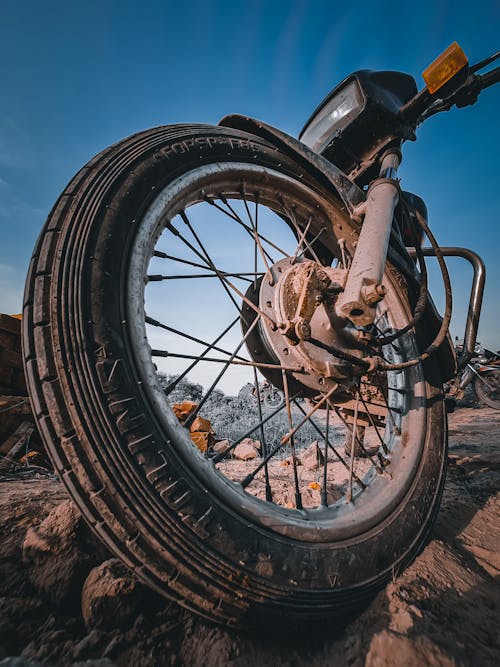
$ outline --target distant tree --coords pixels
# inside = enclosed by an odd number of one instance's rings
[[[191,382],[186,376],[179,381],[177,383],[172,391],[168,395],[169,402],[174,403],[180,403],[187,401],[199,402],[203,395],[203,389],[202,385]],[[166,374],[160,371],[157,375],[161,386],[165,390],[177,380],[179,376],[178,374]]]
[[[224,405],[228,403],[229,399],[222,391],[218,389],[214,389],[210,394],[207,401],[207,406],[209,405],[211,406]]]

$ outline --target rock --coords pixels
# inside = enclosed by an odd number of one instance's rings
[[[324,462],[324,456],[319,447],[317,441],[313,441],[306,450],[302,453],[300,457],[301,463],[305,469],[311,470],[315,470],[319,468]]]
[[[73,502],[67,500],[52,510],[45,520],[37,527],[28,529],[22,548],[24,562],[27,567],[29,579],[37,591],[45,598],[58,605],[63,603],[78,604],[82,585],[90,570],[103,558],[104,550],[94,539]]]
[[[218,441],[212,447],[213,451],[218,453],[222,453],[228,450],[231,445],[230,441],[226,439]]]
[[[423,636],[418,636],[411,639],[385,630],[373,636],[365,662],[365,667],[423,667],[456,667],[457,663],[454,659],[447,656],[435,643]]]
[[[301,490],[304,507],[316,507],[321,505],[323,499],[322,486],[322,482],[310,482],[307,486],[302,488]],[[326,493],[326,501],[327,505],[331,505],[337,502],[343,495],[341,488],[333,484],[327,484]]]
[[[190,433],[190,435],[192,441],[201,452],[205,452],[210,447],[213,440],[213,436],[210,432],[202,431],[194,431]]]
[[[84,584],[81,597],[82,613],[87,629],[108,630],[132,625],[137,616],[141,613],[145,598],[153,594],[146,590],[126,568],[116,559],[110,559],[93,569],[88,576]]]
[[[258,452],[256,448],[250,444],[242,442],[237,445],[233,451],[233,457],[238,460],[245,461],[253,459],[258,456]]]
[[[245,445],[249,445],[253,447],[259,452],[261,452],[262,446],[261,448],[261,443],[259,440],[255,440],[251,438],[244,438],[241,442],[240,444]]]
[[[197,403],[190,401],[185,401],[182,403],[177,403],[172,405],[172,409],[176,417],[183,423],[194,411],[198,407]]]
[[[281,466],[284,467],[293,466],[293,457],[291,456],[286,458],[281,461]],[[296,457],[296,465],[298,466],[302,465],[300,458]]]
[[[199,416],[197,416],[194,420],[190,426],[190,432],[194,432],[198,431],[205,432],[209,432],[212,430],[211,423],[209,420]]]
[[[211,426],[211,422],[207,419],[197,416],[190,426],[190,438],[200,451],[204,452],[214,444],[215,438],[214,433]]]

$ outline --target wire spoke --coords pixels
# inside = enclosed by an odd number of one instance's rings
[[[222,195],[218,195],[219,199],[231,210],[229,212],[215,202],[214,200],[206,199],[206,201],[214,206],[233,219],[246,229],[247,233],[253,237],[252,231],[241,218],[232,208],[225,197]],[[285,257],[289,257],[289,254],[269,239],[261,234],[259,234],[260,239]],[[270,262],[275,263],[271,256],[265,251]]]
[[[230,357],[232,353],[228,351],[223,348],[219,347],[215,344],[210,344],[203,340],[181,331],[167,325],[159,321],[148,316],[146,316],[145,320],[147,324],[163,329],[197,343],[210,348],[227,355]],[[239,356],[236,357],[236,358],[243,361],[249,361],[249,360]]]
[[[262,260],[266,269],[266,274],[268,277],[269,283],[272,285],[274,282],[273,276],[267,259],[266,254],[263,249],[258,235],[257,228],[253,221],[248,205],[243,189],[241,193],[243,198],[244,204],[250,224],[253,234],[255,242],[261,255]]]
[[[212,199],[206,198],[207,203],[213,206],[235,221],[242,226],[249,235],[253,238],[253,234],[251,229],[246,225],[236,213],[232,213],[226,210]],[[265,251],[267,257],[272,264],[274,264],[273,258]],[[222,195],[219,195],[219,197],[228,207],[229,205]]]
[[[349,476],[348,487],[346,497],[347,502],[353,502],[353,484],[354,462],[356,458],[356,453],[355,451],[358,431],[357,430],[358,411],[359,403],[359,386],[356,392],[356,398],[354,416],[354,423],[352,429],[351,447],[350,454],[350,461]]]
[[[294,435],[290,435],[290,441],[291,447],[294,479],[295,491],[295,504],[297,509],[301,509],[303,508],[297,469],[297,460]],[[285,400],[290,430],[293,433],[293,422],[289,395],[288,380],[285,371],[282,371],[282,379],[285,396]]]
[[[198,266],[201,268],[205,268],[208,270],[212,268],[207,262],[206,258],[202,255],[190,241],[173,225],[171,221],[168,221],[165,226],[168,230],[175,236],[185,244],[197,257],[201,259],[204,264]]]
[[[203,254],[197,253],[204,261],[208,262],[209,266],[217,275],[225,291],[241,316],[242,316],[241,310],[239,305],[225,283],[220,273],[211,259],[193,228],[184,210],[179,214],[184,223],[187,225],[198,244]]]
[[[297,426],[293,428],[282,438],[281,443],[283,445],[287,443],[315,412],[330,398],[334,391],[338,388],[335,385],[327,394],[323,394],[321,399],[317,402],[305,417]]]
[[[278,414],[284,409],[285,405],[283,404],[277,408],[258,423],[250,428],[245,434],[241,436],[234,442],[224,451],[216,455],[212,460],[214,464],[218,463],[227,457],[234,449],[234,448],[258,429],[266,424],[270,420]]]
[[[149,282],[155,282],[173,280],[208,278],[218,278],[219,276],[213,272],[209,274],[188,274],[168,275],[158,274],[148,275],[147,278]],[[262,272],[254,274],[253,272],[243,273],[230,273],[221,271],[220,274],[225,277],[235,277],[251,284],[255,281],[245,277],[248,275],[255,276],[255,275],[259,276],[264,275]]]
[[[254,366],[253,372],[255,389],[258,400],[257,404],[258,406],[258,412],[260,427],[262,453],[265,459],[267,452],[267,448],[263,423],[261,398],[256,368]],[[265,488],[266,500],[272,502],[272,492],[270,484],[268,465],[266,463],[264,467],[265,477]]]
[[[373,458],[368,452],[364,446],[363,442],[359,439],[357,433],[355,433],[355,442],[364,453],[370,460],[380,474],[383,472],[383,467],[381,461],[377,462]],[[350,435],[353,431],[351,426],[343,416],[337,406],[332,406],[335,412],[338,417],[342,422]],[[367,409],[367,413],[370,417],[371,415]]]
[[[281,197],[280,198],[280,202],[283,207],[283,209],[293,226],[297,234],[300,238],[301,233],[301,229],[295,217],[294,213],[287,209]],[[321,265],[321,263],[315,251],[308,242],[304,236],[304,242],[311,255],[316,262]]]
[[[254,244],[254,272],[257,272],[258,266],[258,253],[257,240],[255,237]],[[256,235],[258,232],[258,199],[256,198],[254,203],[255,207],[255,225]],[[255,276],[253,286],[254,292],[256,292],[257,286],[257,279]]]
[[[174,380],[164,391],[166,395],[170,394],[180,381],[203,359],[215,346],[235,325],[239,321],[239,317],[236,317],[226,328],[192,363]]]
[[[207,271],[211,270],[209,266],[191,261],[186,259],[170,255],[161,251],[155,250],[153,256],[163,259],[165,259],[188,265],[193,267],[202,269]],[[253,272],[233,272],[221,271],[222,274],[229,276],[239,277],[246,276],[260,276],[265,274],[262,272],[257,272],[257,266]],[[156,279],[156,277],[148,276],[148,279]]]
[[[304,373],[305,369],[302,367],[286,367],[276,364],[250,361],[248,360],[240,360],[240,358],[234,358],[232,353],[230,360],[209,357],[170,352],[166,350],[153,349],[151,353],[153,357],[166,358],[173,357],[171,358],[188,359],[199,361],[205,361],[211,363],[217,363],[260,368],[265,368],[275,370],[284,370],[291,373]]]
[[[329,431],[330,407],[329,403],[327,400],[326,409],[326,420],[325,429],[324,444],[324,448],[323,475],[323,482],[322,486],[321,503],[325,508],[328,504],[327,499],[327,467],[328,453]]]
[[[379,427],[377,426],[369,409],[360,391],[359,396],[369,420],[371,425],[374,429],[378,439],[379,439],[382,448],[385,454],[389,453],[388,452],[385,442],[379,431]]]
[[[380,336],[384,336],[391,331],[389,329],[382,331],[375,322],[372,326]],[[398,345],[391,341],[388,343],[393,349],[396,353],[400,353],[400,348]]]
[[[400,429],[396,424],[392,412],[398,413],[402,413],[402,410],[400,408],[390,407],[386,396],[380,381],[378,374],[375,374],[375,381],[382,395],[387,411],[388,416],[391,422],[394,432],[398,435],[400,435]]]
[[[247,362],[235,361],[235,357],[244,344],[246,340],[261,318],[257,317],[251,325],[235,349],[231,356],[224,365],[222,369],[196,408],[187,419],[184,424],[188,429],[195,419],[217,385],[232,363],[241,364],[250,364],[253,362]]]
[[[225,277],[221,273],[215,266],[199,237],[193,228],[184,210],[179,214],[190,230],[196,240],[212,270],[216,272],[227,293],[240,313],[240,316],[245,320],[246,324],[249,324],[240,309],[233,296],[230,292],[228,286],[253,310],[259,315],[269,321],[272,327],[276,327],[277,326],[273,319],[266,313],[261,310],[234,285]]]
[[[309,417],[307,417],[307,413],[303,408],[298,402],[294,401],[295,404],[302,413],[304,415],[306,415],[308,421],[320,436],[323,439],[325,439],[326,435],[314,421]],[[338,452],[336,448],[328,441],[328,446],[338,459],[347,471],[349,471],[349,464],[345,460]],[[363,490],[367,486],[355,474],[354,476],[356,481]]]
[[[206,264],[201,264],[182,258],[166,254],[165,252],[155,250],[153,254],[156,257],[169,260],[174,261],[191,266],[196,268],[200,268],[206,270],[211,270]]]
[[[294,254],[291,260],[291,263],[294,264],[299,256],[304,254],[303,244],[307,233],[309,229],[313,219],[312,214],[309,218],[307,223],[303,231],[302,231],[298,240],[296,249]]]

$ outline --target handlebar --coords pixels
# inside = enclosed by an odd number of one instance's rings
[[[480,63],[470,68],[470,72],[464,83],[452,94],[447,97],[439,98],[437,94],[431,95],[426,87],[422,90],[400,110],[401,115],[415,127],[431,116],[442,111],[449,111],[455,104],[458,109],[475,103],[481,91],[495,84],[500,82],[500,66],[482,75],[474,73],[481,67],[500,57],[499,53]]]
[[[480,86],[481,90],[486,88],[499,82],[500,82],[500,67],[497,67],[483,75],[476,75],[480,82]]]

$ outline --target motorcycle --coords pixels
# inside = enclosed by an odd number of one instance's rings
[[[425,544],[437,513],[443,488],[447,441],[443,386],[473,355],[484,281],[484,266],[476,254],[464,248],[440,248],[429,227],[423,199],[401,189],[397,176],[404,142],[416,140],[416,127],[438,112],[475,103],[480,92],[500,80],[500,67],[479,75],[500,53],[472,66],[455,43],[424,71],[425,87],[419,91],[412,76],[398,72],[356,71],[332,90],[308,120],[298,140],[262,122],[239,115],[225,116],[217,126],[181,124],[148,129],[104,149],[75,175],[54,205],[37,243],[27,277],[23,321],[25,366],[33,412],[57,472],[85,519],[106,546],[153,589],[205,618],[232,626],[327,624],[344,619],[412,560]],[[213,392],[233,373],[248,373],[258,388],[258,374],[284,394],[284,405],[257,414],[245,433],[217,454],[200,451],[189,437]],[[463,353],[457,357],[450,340],[451,288],[444,257],[464,256],[475,269]],[[162,364],[167,373],[201,374],[210,385],[194,411],[180,424],[156,375]],[[426,257],[437,258],[445,284],[446,304],[443,318],[438,315],[427,289]],[[250,434],[263,443],[259,457],[241,463],[245,474],[233,472],[230,452]],[[299,466],[313,436],[312,464]],[[350,453],[341,432],[350,435]]]
[[[478,400],[487,406],[496,409],[500,409],[500,353],[486,349],[479,343],[475,344],[475,355],[467,363],[458,375],[446,385],[446,395],[453,403],[453,409],[456,402],[463,399],[466,388],[471,385]],[[457,353],[462,352],[462,345],[457,342],[455,346]]]
[[[271,409],[282,406],[285,402],[285,398],[283,392],[265,380],[264,382],[258,384],[258,394],[255,386],[251,383],[249,383],[240,390],[238,397],[245,400],[249,400],[250,399],[257,404],[258,403]]]

